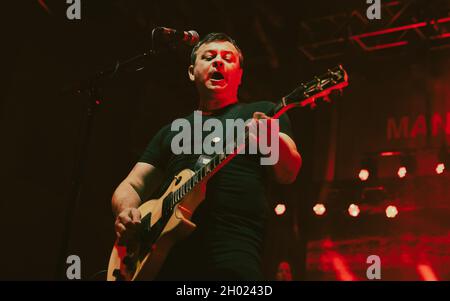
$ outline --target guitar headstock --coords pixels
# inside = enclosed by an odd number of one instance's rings
[[[324,99],[325,101],[329,101],[329,94],[334,91],[340,91],[348,85],[348,75],[342,66],[338,65],[337,67],[330,69],[324,74],[320,76],[317,76],[312,80],[306,83],[302,83],[298,88],[282,99],[283,104],[287,107],[296,106],[310,106],[314,108],[318,99]]]

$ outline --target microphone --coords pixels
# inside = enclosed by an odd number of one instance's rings
[[[196,31],[192,30],[185,32],[187,31],[182,31],[164,27],[158,27],[154,29],[154,33],[157,32],[163,41],[174,44],[177,43],[181,43],[189,46],[193,46],[198,43],[199,39],[199,35]]]

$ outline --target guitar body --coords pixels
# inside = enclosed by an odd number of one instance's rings
[[[194,211],[203,200],[205,193],[205,185],[197,185],[175,206],[173,212],[169,218],[155,242],[149,243],[139,239],[132,247],[132,252],[125,245],[119,245],[117,239],[114,245],[110,258],[108,266],[107,279],[109,281],[151,280],[155,278],[164,262],[167,255],[175,243],[180,240],[187,237],[196,227],[190,220]],[[142,227],[154,227],[157,222],[162,216],[164,199],[183,185],[194,173],[192,170],[186,169],[176,175],[169,187],[159,199],[150,200],[142,204],[138,209],[141,215]]]

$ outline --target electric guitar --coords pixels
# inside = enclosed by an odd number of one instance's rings
[[[135,243],[131,246],[120,245],[116,239],[109,261],[107,276],[108,281],[152,280],[156,277],[168,253],[176,242],[186,237],[195,230],[196,225],[190,220],[194,212],[203,200],[205,183],[211,177],[234,157],[243,146],[233,142],[233,153],[229,154],[224,153],[215,155],[200,169],[195,171],[188,169],[183,170],[176,175],[169,186],[159,199],[149,200],[143,203],[138,209],[141,215],[141,226]],[[294,107],[304,107],[308,106],[315,107],[318,99],[329,101],[329,95],[332,91],[341,90],[348,85],[348,77],[346,71],[340,65],[313,79],[309,82],[303,83],[291,93],[283,98],[267,115],[277,118],[288,110]],[[248,137],[249,132],[247,127],[245,136]]]

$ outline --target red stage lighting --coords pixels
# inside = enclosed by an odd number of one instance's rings
[[[438,163],[435,170],[437,174],[442,174],[444,172],[445,168],[445,164],[443,163]]]
[[[398,170],[397,174],[399,177],[400,178],[404,178],[406,176],[407,172],[407,170],[405,166],[401,166]]]
[[[361,181],[366,181],[369,177],[370,174],[368,170],[366,169],[361,169],[358,176],[359,177]]]
[[[386,212],[386,216],[389,218],[395,218],[398,214],[398,210],[396,206],[392,205],[391,205],[387,207],[385,211]]]
[[[286,206],[283,204],[277,204],[277,205],[274,210],[275,210],[276,215],[280,216],[284,214],[286,210]]]
[[[439,280],[431,266],[427,264],[419,264],[416,268],[419,273],[419,274],[424,281],[439,281]]]
[[[326,210],[326,208],[323,204],[319,203],[317,204],[313,207],[313,212],[314,210],[315,214],[320,216],[324,214],[325,214]]]
[[[357,217],[360,213],[360,211],[359,206],[355,204],[351,204],[348,209],[348,211],[349,215],[353,217]]]
[[[388,151],[384,152],[382,152],[381,151],[380,156],[384,157],[395,156],[400,155],[400,152]]]

